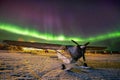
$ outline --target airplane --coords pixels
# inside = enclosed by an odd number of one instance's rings
[[[21,46],[32,47],[43,49],[52,49],[56,51],[58,58],[62,60],[63,62],[63,64],[61,64],[61,69],[64,70],[71,70],[72,68],[81,57],[83,58],[83,68],[88,68],[87,63],[84,61],[86,61],[85,56],[86,49],[88,44],[90,43],[88,42],[83,45],[79,45],[76,41],[72,40],[71,41],[76,44],[75,46],[71,45],[73,46],[67,45],[61,45],[55,44],[41,43],[36,43],[26,42],[18,41],[4,40],[3,42],[8,44],[11,45]],[[60,50],[64,50],[67,51],[70,56],[70,59],[63,55],[62,52],[58,51]],[[68,69],[67,67],[68,65]]]
[[[65,51],[66,49],[71,57],[71,59],[69,59],[63,55],[62,56],[61,52],[57,51],[57,54],[58,58],[62,60],[65,64],[63,64],[61,66],[63,67],[61,69],[65,70],[63,69],[68,70],[69,70],[74,66],[72,66],[68,68],[67,69],[65,65],[66,63],[68,65],[69,64],[73,64],[74,65],[82,56],[83,58],[83,68],[90,68],[86,65],[88,64],[84,61],[86,61],[85,56],[86,48],[89,43],[90,42],[88,42],[83,45],[79,45],[76,41],[72,40],[71,41],[77,45],[75,46],[66,46],[66,47]]]

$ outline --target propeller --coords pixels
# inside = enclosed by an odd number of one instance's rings
[[[71,41],[77,45],[81,46],[76,42],[77,41],[72,40]]]
[[[87,67],[87,63],[85,61],[85,56],[83,53],[83,56],[84,64],[82,64],[86,67]],[[76,41],[72,40],[70,40],[78,46],[82,46],[80,45],[76,42]],[[84,50],[86,49],[86,46],[91,42],[88,42],[83,45],[84,46],[85,46]],[[82,52],[84,53],[85,51]]]
[[[91,42],[88,42],[83,45],[86,46]]]
[[[82,46],[80,45],[79,45],[76,41],[72,40],[71,41],[77,45]],[[88,42],[83,45],[86,46],[90,43]]]

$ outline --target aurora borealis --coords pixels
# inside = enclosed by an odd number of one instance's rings
[[[31,29],[27,29],[26,27],[26,29],[21,27],[9,24],[0,24],[0,29],[3,30],[17,34],[28,36],[32,36],[33,37],[47,40],[58,41],[68,41],[72,40],[72,39],[80,42],[87,41],[93,41],[91,42],[99,41],[112,38],[120,37],[120,32],[118,31],[119,32],[115,32],[104,34],[103,34],[93,37],[85,38],[87,39],[81,38],[79,38],[75,37],[77,38],[71,37],[67,37],[63,35],[59,35],[59,36],[47,33],[48,34],[43,34],[36,30]]]
[[[115,49],[120,50],[119,45],[120,41],[120,6],[119,1],[113,0],[103,0],[105,1],[97,0],[88,1],[86,0],[68,0],[70,1],[64,0],[15,0],[0,0],[0,28],[1,32],[0,36],[2,37],[1,40],[7,39],[5,35],[3,34],[7,32],[12,33],[8,35],[12,36],[11,34],[14,34],[19,37],[20,35],[26,36],[25,38],[30,37],[32,37],[31,40],[32,41],[32,38],[37,38],[40,39],[48,41],[62,42],[64,45],[64,41],[67,42],[72,39],[81,43],[86,42],[90,42],[95,45],[99,44],[105,46],[111,47]],[[11,38],[7,38],[11,40],[15,37],[14,36]],[[20,37],[24,40],[24,37]]]

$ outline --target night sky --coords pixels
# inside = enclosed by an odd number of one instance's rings
[[[68,41],[73,38],[70,37],[79,38],[81,39],[75,39],[82,42],[92,41],[91,42],[98,44],[106,45],[112,47],[111,49],[119,50],[120,49],[118,45],[116,44],[120,43],[120,4],[119,0],[0,0],[0,26],[2,26],[0,29],[1,34],[0,35],[2,38],[0,39],[7,39],[4,33],[4,32],[8,32],[12,34],[20,35],[24,35],[22,34],[21,33],[25,30],[27,29],[29,34],[33,29],[33,31],[41,34],[47,34],[47,36],[57,37],[52,39],[48,37],[46,38],[39,37],[39,38],[47,40],[54,40],[54,39],[59,41],[59,38],[56,36],[62,36],[62,39],[60,39],[60,41],[63,40],[64,41]],[[6,29],[8,26],[12,28],[18,26],[17,29],[24,29],[20,31],[22,32],[16,34],[16,32],[12,30],[12,31]],[[8,39],[12,39],[15,37],[10,37],[12,38],[8,38]],[[97,37],[104,37],[103,39],[99,38]],[[26,40],[22,37],[19,38],[21,38],[24,40]],[[34,37],[34,35],[31,36]],[[4,24],[4,29],[3,27]],[[112,38],[111,36],[112,34]]]

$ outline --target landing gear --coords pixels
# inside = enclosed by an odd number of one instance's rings
[[[83,66],[87,67],[89,66],[85,63],[84,62]]]
[[[66,67],[63,63],[61,66],[63,67],[61,68],[62,70],[66,69]]]

